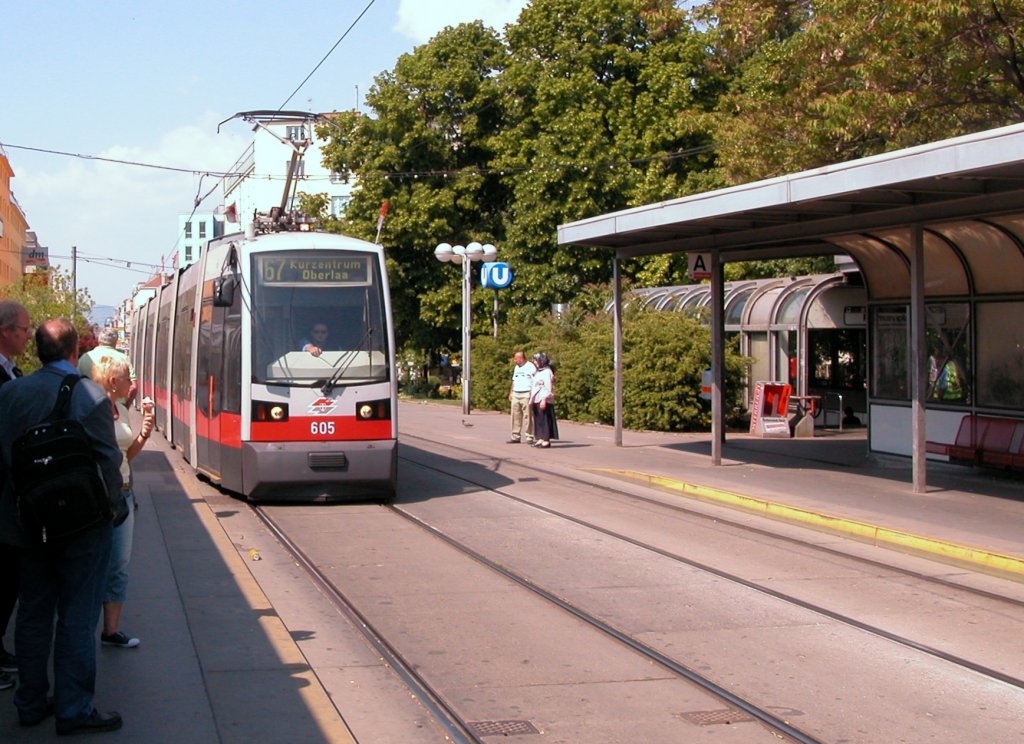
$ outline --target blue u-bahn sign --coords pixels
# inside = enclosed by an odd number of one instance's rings
[[[513,273],[507,263],[503,262],[483,262],[480,275],[481,286],[485,288],[500,289],[506,288],[511,285],[513,278]]]

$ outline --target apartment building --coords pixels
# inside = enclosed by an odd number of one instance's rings
[[[10,285],[19,280],[24,271],[23,257],[28,231],[28,222],[14,196],[11,186],[11,179],[15,176],[6,152],[0,146],[0,287]]]
[[[225,232],[225,221],[223,217],[219,217],[212,214],[180,214],[178,218],[178,231],[177,254],[172,262],[172,267],[182,269],[197,261],[200,254],[208,241],[222,236]],[[231,231],[237,230],[237,225],[226,228]]]

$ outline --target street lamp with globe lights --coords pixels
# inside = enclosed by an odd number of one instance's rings
[[[471,363],[471,266],[473,262],[492,262],[498,254],[495,246],[474,241],[465,246],[442,243],[435,248],[435,257],[442,262],[451,262],[462,266],[462,390],[463,414],[469,415],[471,410],[470,397]]]

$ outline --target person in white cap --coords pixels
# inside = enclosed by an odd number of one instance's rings
[[[84,377],[91,377],[92,367],[104,357],[121,360],[125,362],[128,366],[131,385],[125,399],[121,401],[127,406],[131,405],[138,391],[136,372],[128,356],[115,347],[119,337],[116,328],[106,327],[100,331],[97,337],[99,345],[95,348],[80,357],[78,365],[80,374]]]

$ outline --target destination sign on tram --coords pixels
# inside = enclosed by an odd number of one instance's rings
[[[370,282],[370,256],[341,256],[291,257],[258,256],[258,269],[264,285],[286,285],[293,286],[306,284],[333,285],[364,285]]]

